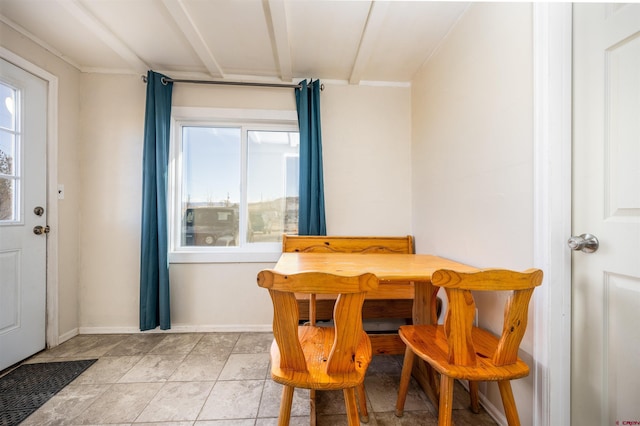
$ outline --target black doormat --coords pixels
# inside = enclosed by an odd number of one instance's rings
[[[96,361],[96,359],[75,361],[42,363],[24,364],[0,378],[0,426],[10,426],[17,425],[35,411],[58,392],[71,382]]]

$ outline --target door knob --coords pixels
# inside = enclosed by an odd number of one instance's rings
[[[35,226],[33,229],[34,234],[39,235],[43,234],[47,234],[50,232],[50,228],[47,224],[47,226]]]
[[[599,241],[594,235],[586,233],[579,236],[573,236],[568,239],[567,244],[572,250],[585,252],[586,253],[592,253],[596,251],[599,246]]]

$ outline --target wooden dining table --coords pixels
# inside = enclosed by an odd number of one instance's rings
[[[413,282],[415,294],[413,304],[413,324],[430,324],[437,321],[435,309],[437,288],[431,285],[431,276],[437,269],[450,269],[462,272],[471,272],[479,270],[474,267],[438,256],[423,254],[375,254],[343,253],[283,253],[273,269],[282,274],[291,274],[310,271],[350,275],[366,273],[374,273],[378,278],[381,285],[386,284],[392,289],[394,282],[402,283]],[[413,374],[432,401],[436,401],[434,390],[433,376],[424,362],[415,362]]]

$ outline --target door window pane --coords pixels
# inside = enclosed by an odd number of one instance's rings
[[[13,185],[14,181],[10,179],[0,177],[0,221],[16,221],[15,201],[14,190]]]
[[[4,84],[0,83],[0,221],[15,221],[19,220],[17,211],[18,201],[19,173],[17,153],[18,153],[17,118],[15,107],[18,94],[16,90]]]
[[[15,115],[16,109],[15,107],[16,103],[16,90],[4,84],[0,83],[0,127],[9,130],[16,130],[16,124]]]
[[[16,148],[15,139],[15,135],[6,131],[0,130],[0,175],[14,175],[15,171],[15,152]]]

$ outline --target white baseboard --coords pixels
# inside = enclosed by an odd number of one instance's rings
[[[202,333],[213,332],[272,332],[272,324],[250,324],[248,325],[173,325],[171,329],[167,330],[163,330],[157,329],[141,332],[138,327],[80,327],[75,334],[126,334],[149,333],[194,333],[198,332]]]
[[[79,328],[75,328],[63,334],[58,337],[58,345],[78,335],[79,333]]]
[[[490,416],[495,420],[498,425],[505,426],[509,425],[506,418],[502,412],[495,406],[482,394],[480,394],[479,397],[481,404]]]

